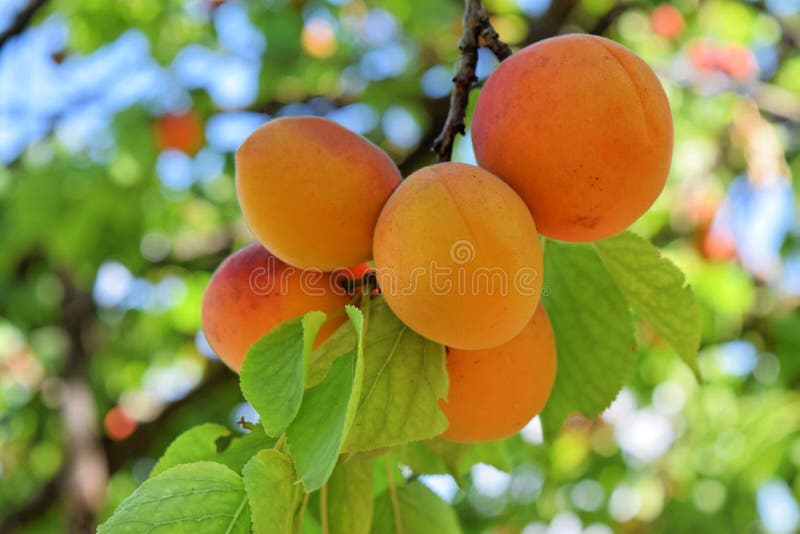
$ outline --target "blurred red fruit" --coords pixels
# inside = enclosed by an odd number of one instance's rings
[[[738,80],[746,80],[756,75],[758,71],[758,64],[754,55],[750,49],[743,45],[738,43],[730,43],[723,48],[720,52],[720,68],[732,78]]]
[[[666,38],[673,38],[679,35],[684,30],[684,20],[680,11],[675,7],[669,4],[662,4],[654,9],[651,15],[651,26],[654,33]]]
[[[720,63],[720,54],[715,44],[709,40],[705,39],[696,40],[690,44],[687,53],[689,59],[695,68],[702,70],[710,70],[718,67]]]
[[[104,425],[106,433],[113,441],[120,441],[125,439],[132,435],[137,426],[136,421],[129,416],[121,407],[117,406],[108,411],[104,419]]]
[[[203,146],[203,120],[195,113],[190,111],[184,114],[167,114],[158,118],[156,124],[156,140],[160,150],[171,149],[180,150],[190,155],[194,154]]]
[[[694,226],[705,228],[709,227],[717,211],[719,201],[708,195],[698,195],[694,196],[689,196],[686,201],[686,213]]]
[[[730,260],[736,256],[736,250],[735,243],[732,237],[722,232],[715,231],[708,229],[701,235],[700,252],[706,259],[718,261]]]

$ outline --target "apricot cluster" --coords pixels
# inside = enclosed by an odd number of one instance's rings
[[[280,323],[314,310],[324,311],[330,318],[317,334],[316,345],[322,343],[345,319],[343,309],[353,298],[340,282],[346,278],[359,278],[371,268],[365,262],[371,259],[373,227],[384,204],[401,179],[399,170],[385,153],[365,139],[328,120],[312,117],[274,119],[258,129],[245,140],[236,154],[236,183],[239,202],[248,226],[259,242],[248,245],[228,257],[214,273],[204,295],[201,317],[206,339],[222,361],[235,371],[239,371],[250,346]]]
[[[611,41],[587,36],[565,36],[533,45],[508,58],[488,80],[477,103],[472,131],[479,167],[460,163],[441,163],[420,169],[403,180],[393,161],[375,145],[331,121],[310,117],[276,119],[257,129],[242,145],[236,154],[236,186],[245,221],[258,241],[226,258],[212,277],[203,301],[202,324],[210,344],[228,366],[238,371],[250,345],[280,323],[315,309],[326,312],[330,318],[315,341],[321,344],[345,319],[340,309],[354,298],[339,282],[344,276],[358,278],[371,269],[386,303],[409,329],[446,347],[450,392],[440,405],[450,423],[444,438],[465,442],[499,439],[514,434],[543,409],[556,374],[556,344],[550,321],[540,299],[543,276],[543,256],[539,234],[571,241],[587,241],[607,237],[627,227],[650,206],[664,185],[671,155],[672,125],[666,98],[653,72],[633,54]]]

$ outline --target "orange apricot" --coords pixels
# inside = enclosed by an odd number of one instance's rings
[[[385,202],[402,178],[399,171],[388,155],[365,139],[329,120],[313,117],[293,117],[273,120],[260,127],[243,142],[236,154],[236,182],[239,202],[248,226],[260,242],[286,263],[304,269],[313,268],[328,271],[368,261],[372,256],[372,240],[375,223]]]
[[[450,388],[447,400],[440,400],[440,407],[449,420],[449,425],[442,437],[451,441],[466,442],[488,441],[506,438],[521,430],[534,416],[541,412],[552,390],[557,366],[554,334],[547,314],[543,306],[539,306],[529,323],[517,336],[504,345],[490,349],[471,351],[449,349],[446,362],[450,383]]]
[[[621,45],[600,37],[575,34],[547,39],[527,47],[506,60],[490,75],[477,101],[471,132],[478,163],[511,185],[527,204],[542,235],[561,240],[581,242],[602,239],[624,230],[649,208],[663,188],[669,171],[673,142],[672,118],[666,96],[656,76],[647,64]]]
[[[404,180],[387,202],[376,224],[374,246],[377,281],[389,306],[404,323],[423,336],[449,346],[464,349],[477,349],[497,346],[511,339],[527,324],[539,301],[542,278],[542,255],[535,224],[525,204],[509,186],[489,172],[474,166],[458,163],[443,163],[420,169]]]
[[[369,267],[360,265],[345,273],[340,272],[326,273],[299,270],[282,262],[259,244],[253,243],[237,251],[223,261],[213,275],[204,295],[201,316],[202,327],[209,343],[221,360],[236,372],[240,370],[246,354],[252,344],[283,321],[300,316],[311,310],[324,311],[330,318],[321,328],[315,341],[315,347],[323,342],[345,319],[345,315],[331,316],[342,309],[353,298],[337,285],[337,277],[362,272]]]

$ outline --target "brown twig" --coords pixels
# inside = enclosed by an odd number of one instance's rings
[[[46,4],[47,0],[31,0],[26,7],[21,10],[16,16],[12,22],[0,35],[0,49],[12,38],[24,32],[37,12]]]
[[[433,148],[439,162],[451,161],[454,141],[458,134],[465,134],[465,120],[466,110],[469,103],[469,94],[477,81],[476,72],[478,57],[478,50],[482,41],[496,56],[501,61],[510,56],[512,52],[509,46],[501,40],[492,26],[480,0],[465,0],[465,9],[463,19],[463,33],[459,43],[459,48],[461,52],[458,71],[453,79],[454,87],[451,95],[449,111],[442,130],[438,137],[434,140]]]

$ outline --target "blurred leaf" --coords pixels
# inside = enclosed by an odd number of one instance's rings
[[[131,534],[152,532],[157,529],[173,532],[221,532],[246,534],[250,532],[250,512],[242,478],[224,465],[211,462],[198,462],[173,467],[146,481],[129,497],[123,501],[113,516],[106,522],[98,527],[98,534],[125,532]]]
[[[453,534],[460,533],[461,529],[455,511],[429,489],[420,482],[414,482],[404,486],[395,488],[398,514],[395,513],[391,488],[385,492],[376,499],[372,532],[391,534]]]
[[[614,237],[594,243],[594,247],[603,263],[631,307],[657,331],[674,349],[700,380],[700,373],[697,363],[697,354],[700,342],[700,323],[698,307],[691,289],[686,283],[684,274],[671,262],[663,257],[654,246],[644,239],[630,232],[624,232]]]
[[[207,423],[195,427],[178,436],[168,447],[151,472],[150,478],[157,476],[166,470],[176,465],[204,461],[210,461],[226,465],[238,473],[249,459],[259,451],[274,446],[275,440],[266,436],[261,425],[257,426],[250,432],[241,436],[234,436],[229,429],[221,425]]]
[[[634,368],[636,361],[633,327],[627,303],[597,255],[590,246],[566,244],[547,240],[545,258],[545,289],[550,292],[542,299],[551,320],[556,339],[558,367],[553,391],[541,415],[545,435],[549,440],[556,434],[568,416],[577,411],[588,417],[594,417],[601,413],[615,398]]]
[[[293,319],[280,324],[253,344],[248,352],[242,367],[240,377],[241,388],[245,397],[259,414],[266,433],[272,436],[277,436],[284,432],[297,415],[303,398],[306,362],[314,339],[325,319],[324,312],[313,311],[300,318]]]
[[[291,459],[285,454],[270,449],[261,451],[246,464],[243,470],[244,484],[247,491],[250,507],[254,534],[283,534],[291,531],[294,512],[295,497],[294,472]]]

